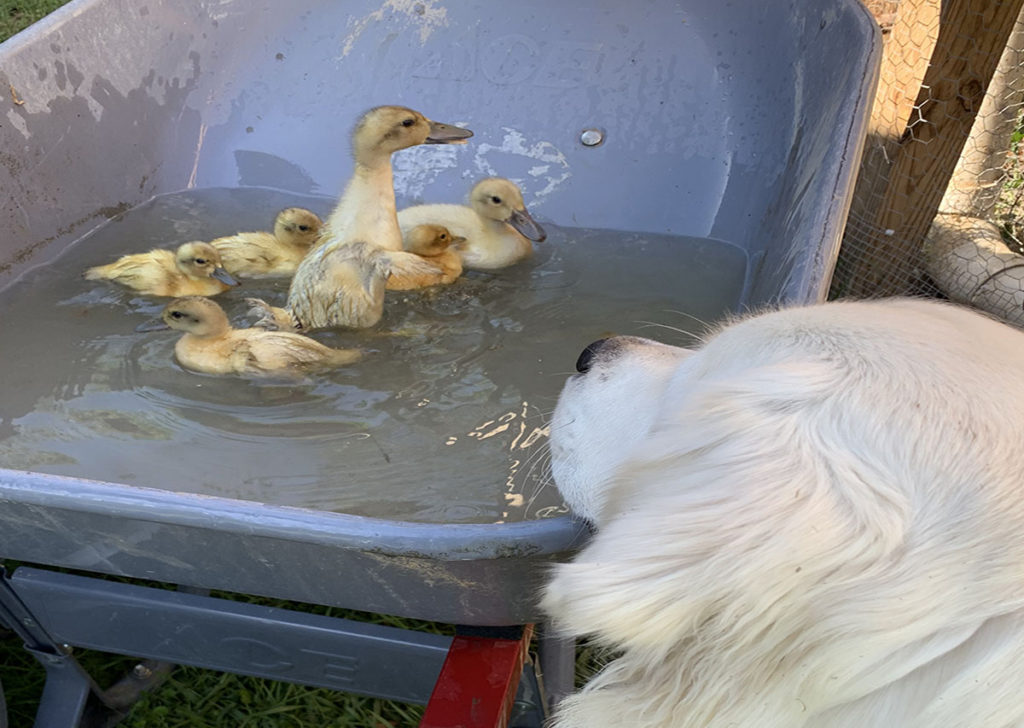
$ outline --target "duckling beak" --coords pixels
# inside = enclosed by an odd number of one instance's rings
[[[470,130],[432,121],[430,121],[430,129],[425,144],[465,144],[467,139],[473,136],[473,132]]]
[[[138,325],[135,329],[136,332],[145,332],[165,330],[169,330],[170,326],[166,322],[161,319],[153,319],[155,320],[148,321]]]
[[[461,248],[467,239],[463,236],[452,236],[450,243],[450,247],[455,248]]]
[[[240,282],[229,274],[223,267],[215,267],[211,273],[211,277],[229,286],[239,286]]]
[[[540,242],[546,240],[546,233],[540,225],[533,219],[525,208],[521,210],[513,210],[506,222],[510,225],[526,238],[533,241]]]

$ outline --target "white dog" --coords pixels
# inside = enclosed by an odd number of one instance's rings
[[[564,701],[553,724],[559,728],[1008,728],[1024,726],[1024,333],[952,304],[912,300],[833,303],[766,313],[727,325],[694,351],[634,338],[613,338],[588,346],[561,395],[551,428],[554,479],[570,507],[595,525],[597,534],[572,562],[556,566],[542,604],[556,626],[571,636],[588,635],[622,652],[579,693]]]

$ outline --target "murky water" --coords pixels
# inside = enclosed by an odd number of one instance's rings
[[[550,235],[530,263],[488,274],[471,273],[447,288],[423,292],[389,293],[384,318],[376,328],[360,332],[322,332],[315,337],[333,346],[358,346],[370,352],[361,363],[300,382],[265,382],[199,375],[184,370],[173,360],[174,332],[135,333],[135,326],[156,316],[166,299],[139,297],[111,284],[81,280],[81,270],[125,254],[269,226],[278,208],[302,204],[325,216],[333,201],[255,189],[198,191],[165,196],[144,204],[79,241],[51,265],[31,271],[0,294],[0,466],[165,489],[390,518],[439,522],[491,522],[543,517],[563,509],[547,471],[547,423],[561,387],[583,345],[610,333],[645,335],[684,345],[686,334],[652,327],[649,321],[693,332],[737,306],[746,271],[746,254],[721,241],[546,226]],[[288,281],[251,281],[217,298],[237,324],[244,321],[246,295],[283,302]]]

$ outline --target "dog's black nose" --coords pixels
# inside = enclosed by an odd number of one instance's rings
[[[586,373],[590,368],[593,359],[596,354],[608,340],[606,339],[599,339],[586,346],[579,356],[576,362],[576,370],[580,373]]]

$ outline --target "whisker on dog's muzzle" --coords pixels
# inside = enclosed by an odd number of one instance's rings
[[[582,374],[587,372],[590,368],[594,358],[597,353],[605,344],[608,340],[606,337],[593,342],[585,347],[579,356],[575,365],[577,372]]]

